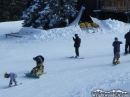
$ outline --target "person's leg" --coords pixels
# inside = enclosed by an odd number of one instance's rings
[[[17,84],[17,83],[16,79],[13,79],[13,81],[15,84],[16,86]]]
[[[117,60],[119,60],[120,56],[120,52],[117,52]]]
[[[129,51],[128,52],[130,55],[130,44],[128,44]]]
[[[36,72],[36,67],[34,67],[31,71],[30,73],[33,74],[37,73]]]
[[[76,56],[79,56],[79,47],[75,47]]]
[[[126,42],[125,47],[125,54],[129,53],[128,52],[128,44]]]
[[[115,56],[114,55],[113,62],[114,65],[116,60]]]
[[[12,79],[10,79],[9,86],[9,88],[12,84]]]
[[[117,59],[116,63],[119,64],[120,64],[119,57],[120,59],[120,52],[117,52]]]
[[[113,63],[114,65],[116,62],[116,52],[114,51]]]

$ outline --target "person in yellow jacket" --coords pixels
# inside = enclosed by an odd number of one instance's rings
[[[43,74],[44,66],[42,65],[38,65],[32,69],[30,73],[33,74],[35,74],[39,76]]]
[[[37,56],[32,59],[35,61],[36,61],[36,66],[32,69],[30,73],[33,74],[39,75],[38,76],[43,74],[44,72],[44,67],[43,63],[44,61],[44,57],[40,55]]]

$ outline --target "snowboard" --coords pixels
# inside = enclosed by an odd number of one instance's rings
[[[35,74],[26,73],[24,74],[28,77],[36,78],[40,78],[41,77]]]
[[[41,75],[32,74],[28,73],[26,73],[24,74],[28,77],[36,78],[40,78]],[[44,74],[48,73],[46,72],[42,73]]]
[[[22,85],[22,83],[18,83],[20,84],[8,86],[3,89],[5,89],[17,86]]]
[[[80,57],[70,56],[71,57],[67,57],[65,58],[77,59],[84,59],[84,57]]]

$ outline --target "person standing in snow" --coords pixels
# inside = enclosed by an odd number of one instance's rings
[[[120,59],[120,44],[122,44],[122,42],[117,40],[119,39],[116,37],[115,36],[114,42],[112,44],[113,48],[114,46],[113,51],[114,53],[113,64],[120,64],[119,57]]]
[[[81,40],[78,35],[79,34],[75,34],[75,37],[72,37],[74,41],[74,44],[76,56],[74,57],[79,57],[79,49],[81,41]]]
[[[4,78],[9,78],[10,77],[9,87],[11,87],[12,83],[14,82],[15,85],[17,85],[16,77],[18,76],[14,73],[5,73],[4,76]]]
[[[44,67],[43,63],[44,61],[44,57],[40,55],[37,56],[32,59],[37,62],[36,63],[37,65],[32,69],[30,73],[32,74],[41,75],[44,73]]]
[[[123,54],[130,54],[130,31],[128,32],[124,35],[125,40],[126,38],[125,47],[125,53]],[[129,48],[129,49],[128,50],[128,48]]]

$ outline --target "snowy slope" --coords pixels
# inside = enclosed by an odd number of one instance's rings
[[[130,65],[130,56],[123,56],[125,44],[124,34],[129,31],[130,26],[129,24],[125,25],[125,23],[115,20],[110,19],[101,21],[97,19],[92,18],[94,22],[100,25],[101,29],[95,31],[95,33],[90,33],[93,31],[82,30],[77,26],[69,26],[71,27],[53,29],[44,31],[44,30],[33,29],[27,28],[22,28],[22,21],[14,22],[8,22],[0,23],[0,27],[1,31],[0,36],[0,60],[1,58],[0,65],[1,63],[0,78],[1,83],[0,86],[0,97],[92,97],[91,92],[97,89],[101,89],[105,91],[109,91],[115,89],[121,89],[119,90],[130,92],[130,69],[129,71]],[[27,78],[23,73],[28,72],[36,65],[32,58],[40,54],[45,57],[44,67],[45,65],[45,71],[48,74],[43,75],[38,79]],[[124,43],[121,46],[121,59],[120,57],[121,64],[116,66],[112,66],[113,52],[112,41],[113,43],[115,37],[119,37],[117,38]],[[84,59],[68,59],[65,57],[75,55],[72,37],[76,32],[81,39],[80,56],[86,57]],[[15,87],[4,89],[4,87],[8,87],[9,79],[5,79],[3,76],[5,72],[14,72],[18,75],[17,79],[18,83],[23,83],[22,85]],[[12,32],[10,31],[18,32],[19,30],[23,38],[19,38],[11,37],[5,38],[4,34]]]

